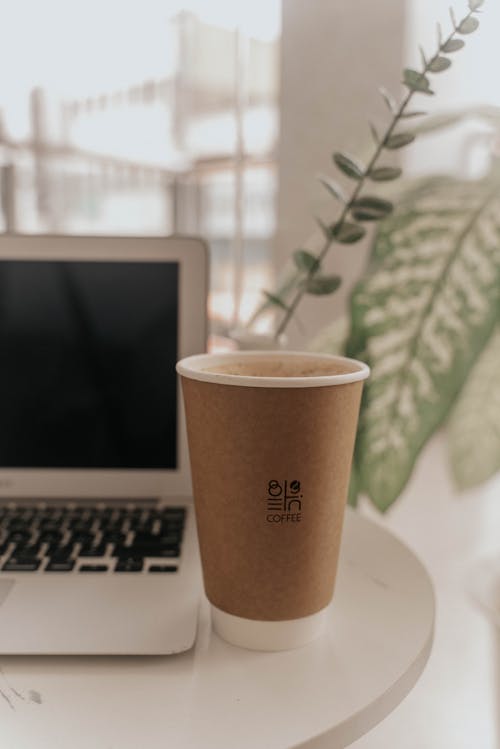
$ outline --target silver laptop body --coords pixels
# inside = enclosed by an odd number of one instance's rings
[[[201,583],[182,402],[175,372],[176,359],[206,350],[207,251],[203,241],[192,238],[99,238],[94,237],[0,236],[0,654],[168,654],[190,649],[195,639]]]

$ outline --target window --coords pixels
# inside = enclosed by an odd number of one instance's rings
[[[71,8],[61,0],[48,0],[42,7],[33,0],[12,3],[4,16],[0,60],[6,80],[0,95],[0,156],[3,229],[8,231],[64,233],[167,234],[174,232],[202,234],[210,243],[212,258],[210,306],[213,333],[222,334],[251,313],[263,287],[269,285],[275,217],[279,33],[279,0],[272,0],[250,9],[223,0],[207,3],[200,0],[151,0],[138,4],[88,2]]]

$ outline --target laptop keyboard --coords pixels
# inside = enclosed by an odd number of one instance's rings
[[[120,574],[143,573],[175,573],[178,568],[186,516],[186,507],[147,508],[131,505],[117,508],[100,504],[96,506],[54,506],[39,504],[31,506],[11,504],[0,508],[0,568],[3,572],[86,573],[113,573]]]

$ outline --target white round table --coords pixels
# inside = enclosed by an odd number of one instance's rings
[[[114,658],[84,657],[4,657],[0,659],[0,714],[2,745],[19,749],[125,749],[165,749],[287,749],[293,748],[330,749],[347,746],[388,715],[414,686],[427,661],[432,643],[435,605],[431,582],[421,563],[399,540],[382,528],[348,510],[336,588],[328,633],[312,644],[294,651],[271,653],[252,652],[228,645],[211,632],[207,603],[202,604],[196,648],[179,656]]]

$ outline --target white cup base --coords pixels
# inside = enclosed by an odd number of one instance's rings
[[[233,615],[211,605],[212,622],[215,632],[224,640],[234,645],[248,649],[266,651],[277,651],[297,648],[306,645],[320,636],[325,631],[329,608],[327,607],[314,614],[294,620],[276,621],[269,621],[253,620]]]

